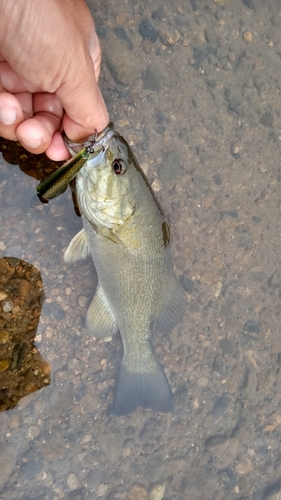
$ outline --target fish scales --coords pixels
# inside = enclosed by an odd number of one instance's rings
[[[186,303],[185,295],[174,274],[169,241],[169,229],[160,206],[145,176],[125,140],[109,126],[97,142],[105,148],[100,155],[85,164],[76,177],[76,196],[84,228],[71,242],[65,254],[65,261],[72,262],[91,254],[98,274],[99,285],[87,314],[86,325],[89,332],[96,337],[107,337],[119,329],[123,344],[123,357],[116,386],[112,411],[118,415],[130,413],[140,406],[162,412],[170,411],[172,407],[172,393],[163,369],[153,352],[151,339],[153,326],[171,327],[182,319]]]

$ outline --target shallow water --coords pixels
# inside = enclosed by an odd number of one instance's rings
[[[63,251],[82,225],[75,213],[69,191],[48,205],[30,208],[28,202],[38,182],[2,160],[0,172],[0,257],[10,256],[25,260],[41,271],[45,297],[34,343],[45,363],[39,367],[46,379],[49,365],[51,384],[26,396],[12,409],[0,413],[0,499],[99,499],[160,500],[279,499],[281,494],[280,428],[281,424],[280,394],[281,364],[280,329],[280,247],[281,31],[281,9],[279,0],[230,0],[220,5],[210,0],[193,0],[189,2],[125,2],[117,1],[93,5],[92,10],[103,48],[104,60],[100,84],[116,128],[128,140],[154,188],[171,225],[175,273],[184,281],[189,305],[183,323],[169,334],[155,334],[156,351],[171,383],[176,398],[172,415],[160,415],[140,409],[132,415],[122,418],[108,415],[115,380],[122,353],[121,339],[117,336],[110,343],[89,338],[84,327],[84,318],[96,285],[96,276],[91,260],[69,266],[63,263]],[[145,18],[157,31],[142,23]]]

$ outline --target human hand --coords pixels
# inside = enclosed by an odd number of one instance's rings
[[[97,83],[100,71],[101,52],[92,17],[84,0],[0,0],[0,136],[12,140],[19,140],[28,151],[36,154],[45,152],[50,159],[57,161],[68,158],[69,154],[64,144],[61,133],[62,129],[70,140],[75,142],[85,139],[95,131],[100,132],[105,128],[109,121],[106,107]]]

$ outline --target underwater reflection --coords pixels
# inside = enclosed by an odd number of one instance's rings
[[[34,342],[44,299],[43,283],[39,270],[34,266],[23,260],[12,257],[5,257],[0,259],[0,411],[4,411],[15,407],[21,398],[50,384],[50,366],[41,356]]]

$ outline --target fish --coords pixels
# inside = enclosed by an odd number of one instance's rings
[[[89,334],[96,338],[110,337],[119,331],[123,345],[123,355],[115,388],[111,413],[115,415],[127,415],[140,407],[147,408],[160,413],[171,412],[173,404],[173,395],[163,368],[153,351],[152,336],[156,328],[165,331],[181,321],[186,307],[186,295],[174,273],[170,243],[170,231],[161,207],[146,177],[126,140],[114,128],[111,123],[96,139],[96,145],[102,146],[99,154],[94,158],[87,161],[75,177],[76,198],[83,223],[83,227],[71,241],[64,255],[65,263],[77,262],[91,254],[97,272],[98,284],[95,294],[86,315],[86,328]],[[67,146],[71,154],[76,154],[79,145],[68,141]]]
[[[42,203],[48,203],[49,200],[54,198],[63,193],[85,163],[99,153],[100,148],[94,149],[93,145],[96,135],[94,134],[91,141],[80,145],[80,150],[69,160],[56,170],[39,184],[36,189],[36,195]]]

